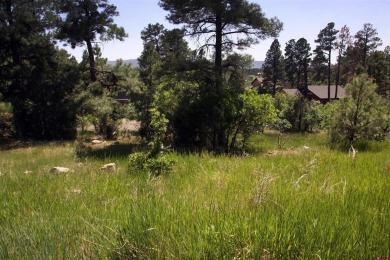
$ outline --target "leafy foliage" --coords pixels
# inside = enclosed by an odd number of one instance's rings
[[[157,177],[163,174],[171,172],[174,161],[166,155],[163,143],[167,131],[167,127],[168,121],[162,113],[155,109],[151,109],[152,119],[151,123],[152,133],[152,140],[149,144],[151,150],[147,152],[138,152],[134,153],[129,156],[129,162],[130,168],[140,170],[147,170],[152,177]]]
[[[242,140],[241,139],[242,146],[241,148],[244,152],[246,143],[251,134],[255,132],[262,132],[267,125],[275,121],[276,117],[276,112],[270,95],[260,95],[254,90],[247,90],[239,96],[239,105],[236,113],[230,125],[228,133],[228,138],[231,137],[229,147],[229,152],[234,153],[236,149],[238,138],[241,134]]]
[[[144,42],[144,48],[142,54],[138,59],[139,67],[139,79],[143,84],[136,88],[132,89],[131,94],[136,109],[138,113],[138,118],[141,122],[141,127],[140,132],[142,137],[149,139],[150,137],[151,109],[159,90],[159,86],[163,80],[171,77],[176,78],[181,75],[180,70],[184,70],[186,63],[190,58],[191,53],[188,47],[188,43],[184,39],[184,31],[179,29],[167,30],[162,25],[158,24],[149,24],[141,33],[141,37]]]
[[[97,47],[96,49],[97,56],[96,63],[98,70],[105,73],[100,73],[98,81],[90,83],[89,79],[86,79],[77,86],[79,93],[76,99],[78,105],[77,114],[81,126],[85,123],[91,123],[94,125],[96,132],[106,139],[115,139],[119,124],[119,120],[123,118],[134,118],[135,114],[133,105],[129,103],[122,104],[115,100],[118,92],[128,93],[139,85],[137,78],[138,74],[130,65],[124,64],[122,60],[118,60],[114,66],[107,66],[107,60],[101,57]]]
[[[174,24],[183,24],[189,35],[195,37],[199,40],[203,38],[202,49],[208,49],[210,46],[214,51],[214,68],[209,77],[213,81],[214,93],[210,93],[215,99],[210,111],[218,118],[223,120],[212,125],[212,148],[214,151],[223,150],[227,151],[228,147],[226,135],[228,124],[224,119],[223,112],[226,104],[225,101],[230,98],[230,93],[226,89],[227,84],[224,84],[223,65],[223,53],[232,51],[234,48],[243,49],[264,39],[270,37],[276,37],[282,28],[282,23],[276,18],[266,18],[259,5],[244,0],[218,1],[211,2],[206,0],[192,0],[188,1],[168,0],[161,0],[159,3],[162,8],[169,12],[167,19]]]
[[[388,114],[388,106],[385,101],[375,92],[376,86],[370,78],[365,73],[354,78],[353,81],[346,86],[346,98],[339,101],[339,103],[336,109],[336,113],[332,127],[330,130],[330,137],[332,142],[345,142],[351,144],[357,139],[372,139],[383,138],[384,130],[386,127],[387,120],[384,120]]]
[[[0,102],[0,141],[4,140],[8,140],[14,136],[15,135],[15,131],[13,123],[13,115],[12,106],[8,103]]]

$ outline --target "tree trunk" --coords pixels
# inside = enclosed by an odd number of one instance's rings
[[[331,49],[329,50],[328,65],[328,100],[330,103],[331,99],[331,87],[330,89],[331,81]]]
[[[216,32],[215,53],[215,67],[216,85],[216,89],[218,94],[221,94],[218,92],[222,90],[222,39],[222,18],[220,14],[217,14],[216,21]]]
[[[20,51],[21,46],[20,42],[16,37],[14,33],[10,33],[10,48],[12,60],[12,67],[15,68],[11,76],[11,87],[6,93],[7,98],[9,99],[13,107],[14,111],[14,119],[17,135],[22,138],[25,138],[25,129],[26,127],[24,119],[25,115],[25,111],[23,103],[25,94],[23,81],[22,76],[22,61]],[[6,19],[11,29],[14,25],[14,21],[12,7],[12,1],[8,0],[5,3]]]
[[[305,91],[304,96],[307,97],[308,93],[308,72],[307,61],[305,58],[304,63],[304,93]]]
[[[275,97],[276,93],[277,77],[276,72],[277,74],[277,70],[276,66],[277,66],[276,62],[274,62],[273,67],[273,87],[272,96]]]
[[[341,54],[339,54],[338,59],[337,69],[336,80],[335,98],[336,99],[337,99],[338,91],[338,87],[340,79],[340,75],[341,61]]]
[[[217,99],[216,108],[217,113],[220,113],[221,109],[219,106],[221,105],[223,94],[223,82],[222,59],[222,30],[223,32],[222,23],[222,18],[220,13],[217,13],[216,18],[215,30],[216,30],[215,54],[215,87]],[[226,136],[225,130],[221,124],[215,126],[214,129],[215,132],[213,144],[213,150],[215,151],[223,149],[227,152],[228,148],[225,136]]]
[[[90,79],[92,82],[96,82],[97,81],[96,70],[96,66],[93,49],[91,40],[89,39],[85,40],[85,41],[87,45],[88,54],[89,58],[89,62],[90,68],[89,67],[90,73]]]

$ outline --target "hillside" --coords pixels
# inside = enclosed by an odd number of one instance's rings
[[[138,63],[137,59],[128,59],[123,61],[125,62],[123,63],[127,64],[131,64],[133,68],[134,67],[138,67]],[[263,63],[265,62],[263,61],[254,61],[253,67],[251,67],[255,69],[259,69],[261,68]],[[117,62],[115,61],[108,61],[108,64],[111,65],[115,64]]]

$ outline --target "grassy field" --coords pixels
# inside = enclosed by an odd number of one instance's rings
[[[168,258],[187,259],[372,259],[382,256],[390,256],[390,142],[368,143],[361,145],[354,161],[345,151],[327,149],[324,135],[293,135],[282,147],[278,147],[277,136],[271,133],[252,138],[249,156],[243,157],[213,156],[209,154],[171,154],[177,162],[172,173],[158,178],[149,178],[148,173],[140,173],[128,168],[126,152],[131,152],[131,146],[113,146],[94,152],[82,158],[76,156],[76,145],[72,143],[27,144],[24,148],[14,148],[0,151],[0,259],[164,259]],[[72,171],[67,173],[54,173],[49,170],[55,166],[69,167]],[[99,168],[104,164],[116,162],[117,171],[104,171]]]

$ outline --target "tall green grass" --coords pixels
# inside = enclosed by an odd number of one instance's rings
[[[50,144],[0,152],[0,259],[71,258],[164,259],[168,258],[189,259],[211,259],[228,258],[251,259],[374,259],[379,256],[390,256],[390,146],[389,142],[371,143],[368,149],[359,152],[354,160],[345,152],[328,149],[325,145],[325,138],[320,135],[293,135],[282,149],[278,149],[277,136],[271,133],[266,134],[252,139],[250,156],[244,157],[214,156],[210,154],[192,155],[171,154],[177,162],[171,174],[155,178],[128,169],[126,157],[91,157],[76,158],[74,144]],[[49,172],[52,166],[66,166],[75,171],[59,175]],[[102,172],[99,167],[106,162],[116,162],[118,170],[114,172]]]

